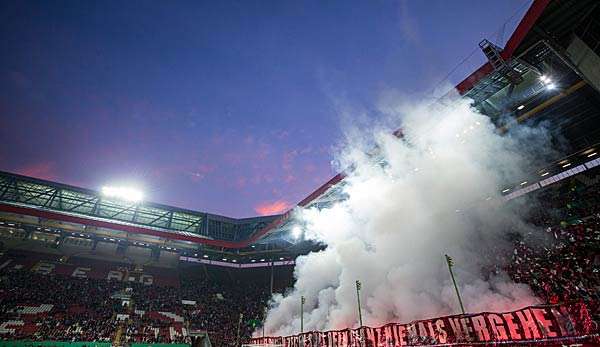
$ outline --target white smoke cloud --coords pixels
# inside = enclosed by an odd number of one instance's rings
[[[387,104],[379,109],[391,123],[401,124],[403,135],[402,140],[391,134],[389,128],[378,126],[352,130],[336,159],[342,167],[354,169],[348,174],[344,191],[348,198],[328,208],[299,211],[297,217],[305,224],[305,237],[326,243],[327,249],[298,257],[295,272],[296,281],[293,289],[285,295],[274,295],[265,323],[265,331],[269,336],[295,334],[300,330],[300,297],[305,296],[304,331],[336,329],[358,326],[355,280],[362,281],[361,297],[364,325],[377,326],[393,321],[402,322],[435,316],[459,313],[460,310],[443,255],[450,254],[455,260],[455,271],[466,310],[470,312],[507,310],[535,303],[536,299],[526,285],[512,283],[505,273],[491,277],[481,272],[482,267],[497,264],[493,249],[508,249],[509,245],[504,236],[508,230],[523,230],[528,227],[518,216],[516,206],[522,212],[526,207],[503,204],[498,196],[504,182],[517,180],[527,168],[528,158],[521,146],[520,136],[501,136],[487,117],[476,112],[466,100],[445,101],[432,106]],[[527,138],[545,138],[528,129]],[[377,161],[372,156],[374,144],[378,148]]]

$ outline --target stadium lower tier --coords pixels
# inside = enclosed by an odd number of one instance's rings
[[[2,310],[0,321],[0,338],[7,340],[115,342],[128,343],[191,343],[190,330],[200,333],[207,333],[216,339],[216,345],[221,341],[234,341],[234,337],[222,335],[220,329],[235,330],[233,322],[237,322],[236,317],[241,307],[236,307],[235,312],[224,309],[225,305],[230,305],[236,296],[225,290],[219,290],[200,284],[195,287],[207,297],[200,298],[189,295],[185,296],[188,300],[180,299],[188,286],[182,288],[153,286],[113,280],[99,280],[75,278],[49,274],[38,274],[27,269],[11,270],[3,273],[1,294]],[[249,304],[243,311],[251,318],[253,305]],[[250,331],[244,328],[243,333],[247,335]]]
[[[261,313],[267,298],[265,288],[260,289],[256,284],[246,283],[242,286],[238,281],[225,278],[208,278],[196,274],[182,275],[187,279],[173,286],[157,285],[155,281],[140,281],[138,276],[132,275],[133,270],[122,267],[112,273],[96,270],[94,264],[86,260],[87,274],[94,273],[107,275],[94,278],[82,276],[81,265],[76,259],[69,260],[72,264],[65,264],[49,255],[6,251],[0,259],[0,338],[5,341],[72,341],[118,343],[132,345],[138,343],[178,343],[190,345],[198,336],[208,335],[215,346],[229,345],[236,342],[237,335],[230,332],[237,331],[240,312],[249,320],[255,321],[261,318]],[[254,327],[245,320],[240,329],[241,336],[248,337]],[[181,274],[174,269],[165,269],[162,271]],[[103,269],[108,264],[100,264]]]

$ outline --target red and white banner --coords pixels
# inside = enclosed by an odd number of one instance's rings
[[[539,306],[528,307],[512,312],[457,315],[412,322],[408,324],[391,323],[377,328],[366,327],[324,332],[309,332],[293,336],[256,338],[251,339],[250,344],[273,344],[288,347],[385,347],[408,346],[476,346],[480,345],[531,346],[597,346],[599,341],[597,324],[591,318],[586,305],[582,303],[565,305]]]

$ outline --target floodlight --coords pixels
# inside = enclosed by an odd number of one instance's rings
[[[547,90],[553,90],[557,88],[557,86],[552,80],[549,76],[543,75],[538,79],[545,85],[545,86]]]
[[[553,83],[553,80],[548,76],[544,75],[540,77],[540,81],[544,84],[546,85],[549,84]]]
[[[117,198],[133,202],[138,202],[143,199],[143,195],[140,191],[133,188],[127,187],[122,187],[104,186],[102,188],[102,192],[105,196]]]

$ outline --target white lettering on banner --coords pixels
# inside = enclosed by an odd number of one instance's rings
[[[112,280],[140,283],[146,285],[154,285],[154,279],[153,275],[144,274],[127,276],[125,272],[117,270],[112,270],[108,272],[107,279]]]
[[[122,281],[124,276],[124,274],[120,271],[112,270],[108,272],[107,279],[110,280],[115,280]]]
[[[597,334],[597,326],[590,324],[591,318],[585,304],[577,303],[560,306],[542,306],[528,307],[517,311],[500,313],[486,313],[440,317],[435,320],[423,320],[406,324],[392,323],[377,328],[365,327],[325,332],[316,332],[284,337],[253,338],[250,342],[254,344],[281,344],[287,347],[314,347],[314,340],[320,347],[356,347],[353,336],[361,336],[361,346],[369,347],[404,346],[454,346],[494,344],[516,345],[517,340],[521,344],[533,341],[543,343],[555,343],[551,346],[573,346],[582,341],[592,342]]]
[[[88,272],[90,272],[92,268],[78,267],[77,268],[76,267],[71,275],[72,277],[81,278],[88,278]]]
[[[44,274],[46,275],[52,273],[55,268],[55,265],[50,263],[44,262],[38,262],[32,269],[32,271],[40,274]]]
[[[549,319],[544,316],[546,310],[534,308],[530,310],[533,312],[533,313],[539,324],[541,329],[544,336],[544,337],[548,337],[552,338],[558,336],[556,332],[553,332],[554,328],[550,319]]]

